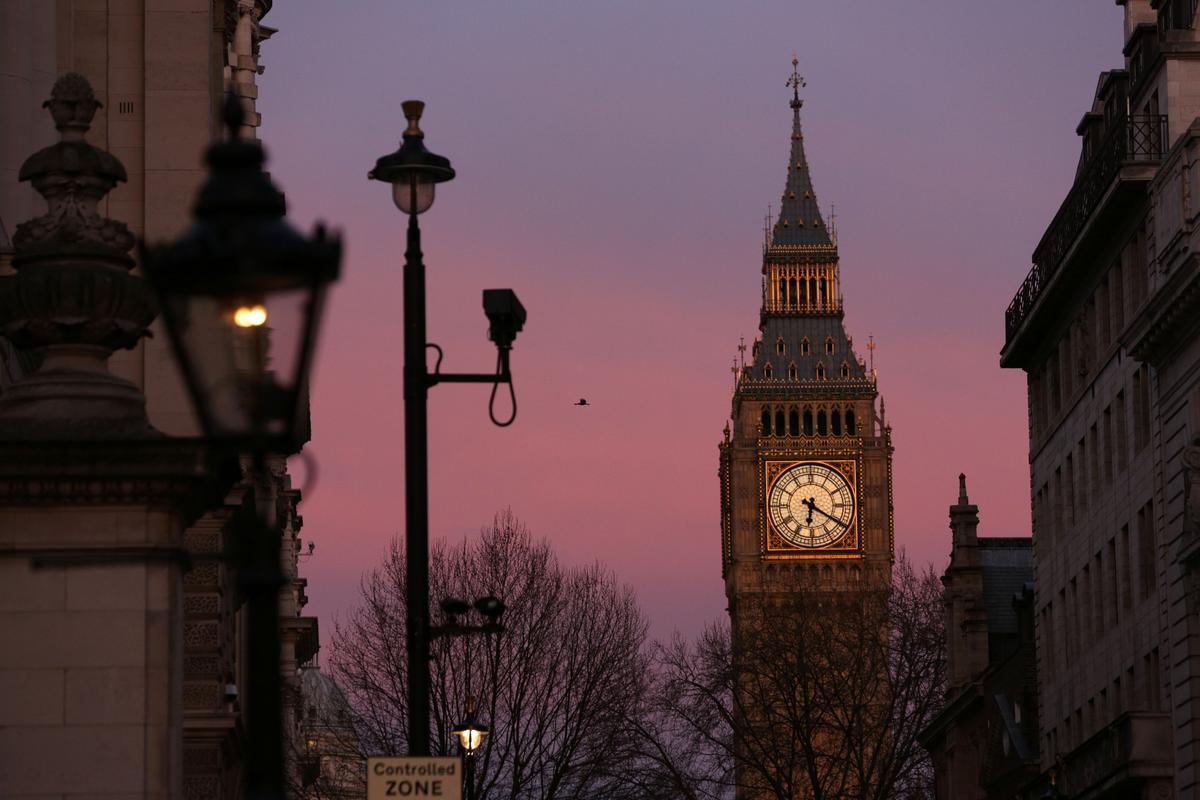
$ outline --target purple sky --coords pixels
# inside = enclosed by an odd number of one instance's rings
[[[1070,184],[1079,150],[1073,128],[1090,102],[1098,70],[1121,65],[1121,8],[1091,0],[1002,3],[736,3],[624,0],[595,3],[279,2],[265,21],[281,32],[264,46],[261,109],[272,174],[288,194],[292,220],[306,227],[318,217],[343,230],[348,248],[321,345],[314,388],[311,454],[320,465],[319,481],[300,508],[317,554],[305,563],[311,605],[326,629],[356,599],[359,577],[383,556],[388,538],[403,531],[400,274],[404,224],[385,187],[365,178],[376,157],[394,149],[403,127],[401,100],[424,99],[427,146],[451,159],[458,173],[422,220],[428,277],[430,339],[444,347],[446,371],[488,371],[494,358],[479,300],[482,288],[514,287],[530,313],[512,356],[520,416],[511,429],[491,426],[484,387],[440,386],[431,392],[431,528],[434,535],[459,541],[507,505],[572,564],[601,560],[637,589],[655,634],[692,633],[723,611],[716,447],[728,412],[737,339],[756,335],[762,217],[783,189],[790,125],[788,78],[793,50],[808,82],[803,117],[808,155],[821,207],[836,203],[848,331],[862,356],[874,334],[879,383],[894,433],[896,546],[941,569],[948,551],[947,506],[956,499],[956,474],[964,471],[986,535],[1029,535],[1024,375],[998,369],[1005,307],[1029,268],[1029,255]]]

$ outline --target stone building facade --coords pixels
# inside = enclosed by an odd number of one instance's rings
[[[0,639],[13,643],[0,660],[0,730],[19,722],[47,742],[75,721],[123,726],[154,770],[135,780],[126,774],[117,783],[136,796],[233,797],[237,793],[245,738],[239,689],[245,683],[239,620],[242,604],[233,571],[222,558],[254,512],[255,497],[273,506],[283,530],[283,569],[289,581],[280,594],[286,727],[293,731],[292,700],[299,692],[298,667],[312,658],[318,645],[316,620],[302,616],[305,582],[298,574],[302,521],[285,459],[270,459],[270,479],[260,486],[241,484],[177,517],[187,527],[176,536],[164,521],[156,533],[172,548],[182,545],[181,558],[156,568],[127,566],[32,572],[27,559],[11,557],[24,533],[9,520],[0,536]],[[191,205],[205,173],[201,155],[219,130],[219,109],[227,86],[238,95],[246,112],[242,136],[253,138],[260,120],[255,110],[261,45],[274,31],[262,23],[272,0],[181,0],[96,3],[85,0],[0,0],[0,209],[0,277],[13,276],[13,234],[19,224],[46,211],[45,201],[16,175],[28,156],[56,140],[54,123],[41,107],[57,77],[75,71],[89,79],[99,101],[87,140],[123,163],[124,178],[100,202],[98,212],[125,225],[133,236],[156,242],[175,238],[189,222]],[[134,687],[114,683],[83,692],[72,670],[93,668],[73,654],[47,652],[41,661],[20,654],[43,652],[72,612],[95,611],[95,637],[112,636],[116,648],[125,634],[151,637],[155,629],[124,616],[119,636],[100,613],[132,592],[129,570],[156,573],[156,590],[125,611],[143,613],[148,603],[168,621],[162,631],[172,680],[141,695],[170,724],[154,730],[124,704]],[[117,351],[106,366],[144,398],[146,419],[155,431],[186,438],[198,432],[163,332]],[[16,787],[4,782],[6,777],[39,773],[35,754],[0,746],[0,795],[69,797],[100,791],[84,776],[44,768],[47,782]],[[38,367],[39,357],[0,337],[0,405]],[[73,547],[103,547],[113,544],[100,535],[62,542]],[[136,771],[132,759],[104,764],[107,768]],[[70,504],[88,501],[86,496],[62,496],[63,515]],[[126,521],[112,530],[117,538],[133,536]],[[53,700],[55,694],[72,697],[71,709]],[[4,479],[28,479],[18,471]]]
[[[922,744],[929,750],[935,766],[936,800],[1013,800],[1038,777],[1037,675],[1034,644],[1032,539],[1028,537],[978,537],[978,508],[968,500],[965,476],[961,476],[958,502],[950,507],[951,559],[942,579],[945,591],[947,689],[945,706],[921,735]]]
[[[1057,778],[1057,792],[1071,798],[1200,797],[1200,631],[1194,557],[1199,519],[1194,499],[1200,434],[1200,239],[1196,225],[1197,156],[1200,152],[1200,40],[1194,0],[1125,0],[1124,68],[1101,73],[1092,104],[1077,128],[1083,147],[1074,183],[1034,253],[1032,270],[1008,308],[1001,366],[1023,369],[1028,377],[1041,768]]]

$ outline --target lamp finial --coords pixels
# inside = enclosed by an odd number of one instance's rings
[[[409,100],[402,103],[402,110],[408,122],[408,127],[404,133],[404,137],[410,137],[423,138],[423,133],[420,128],[419,123],[422,116],[425,105],[424,101],[414,100]]]

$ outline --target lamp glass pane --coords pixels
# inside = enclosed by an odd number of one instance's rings
[[[482,743],[488,731],[470,727],[456,732],[460,740],[460,744],[465,751],[469,753],[474,752]]]
[[[192,296],[175,304],[182,339],[199,391],[207,400],[212,434],[218,436],[254,434],[281,435],[292,422],[286,410],[277,405],[281,396],[288,396],[298,383],[310,293],[306,291],[288,291],[261,297],[228,298],[205,295]]]
[[[428,210],[434,202],[436,184],[417,172],[411,180],[403,180],[393,183],[393,199],[396,206],[403,212],[407,214],[415,213],[420,214]]]

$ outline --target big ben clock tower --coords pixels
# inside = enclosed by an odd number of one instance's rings
[[[760,335],[753,345],[750,362],[739,367],[732,402],[732,421],[720,446],[722,565],[737,651],[740,611],[756,598],[782,600],[803,593],[858,593],[888,586],[893,554],[891,453],[890,430],[884,423],[875,380],[856,353],[845,327],[837,243],[821,217],[806,158],[800,120],[802,82],[793,59],[792,132],[782,204],[763,251]]]

